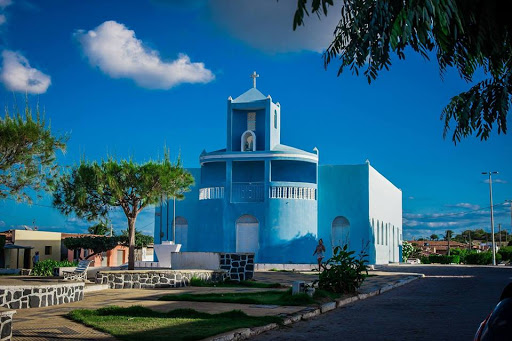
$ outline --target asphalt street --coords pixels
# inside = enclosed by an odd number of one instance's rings
[[[307,321],[303,321],[260,335],[251,340],[306,340],[310,341],[323,340],[468,340],[472,340],[480,323],[489,313],[496,304],[505,285],[512,281],[512,267],[500,267],[438,266],[434,265],[424,266],[410,266],[405,265],[384,267],[380,268],[388,271],[424,273],[426,277],[377,296],[340,308]]]

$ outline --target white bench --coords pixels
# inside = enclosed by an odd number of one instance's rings
[[[63,272],[64,280],[81,280],[86,281],[87,279],[87,270],[89,266],[92,261],[90,260],[81,260],[78,265],[76,269],[73,271],[65,271]]]

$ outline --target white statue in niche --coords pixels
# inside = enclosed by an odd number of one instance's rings
[[[255,135],[253,131],[247,131],[242,135],[241,146],[241,150],[244,151],[255,151]]]

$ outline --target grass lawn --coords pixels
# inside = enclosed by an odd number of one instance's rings
[[[265,283],[254,281],[247,280],[238,282],[236,281],[227,281],[219,283],[215,283],[207,282],[203,280],[195,278],[192,278],[190,282],[190,286],[203,287],[241,287],[264,288],[282,288],[283,286],[279,283]]]
[[[271,323],[281,323],[282,319],[274,316],[258,317],[249,316],[238,310],[217,314],[202,313],[191,309],[179,309],[164,313],[158,312],[139,306],[134,306],[126,308],[113,306],[92,310],[76,310],[69,313],[69,318],[110,334],[121,340],[130,341],[158,341],[162,340],[185,341],[202,339],[235,329],[265,325]]]
[[[279,305],[296,306],[309,305],[322,302],[326,299],[333,299],[341,296],[339,295],[322,290],[316,290],[314,297],[312,298],[305,294],[291,295],[291,289],[284,291],[270,291],[246,293],[220,293],[198,294],[189,294],[167,295],[163,296],[158,300],[167,301],[185,301],[208,302],[236,303],[243,304]]]

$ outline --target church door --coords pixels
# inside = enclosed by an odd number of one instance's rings
[[[249,215],[242,215],[236,222],[236,252],[246,252],[255,253],[258,251],[259,243],[259,223],[255,216]]]
[[[347,218],[343,216],[338,216],[332,221],[331,234],[331,244],[333,249],[337,246],[344,246],[346,243],[348,246],[350,239],[350,224]]]
[[[181,244],[181,251],[186,251],[188,238],[188,222],[184,217],[178,216],[177,218],[176,216],[175,231],[175,236],[176,240],[175,243],[177,244]]]

